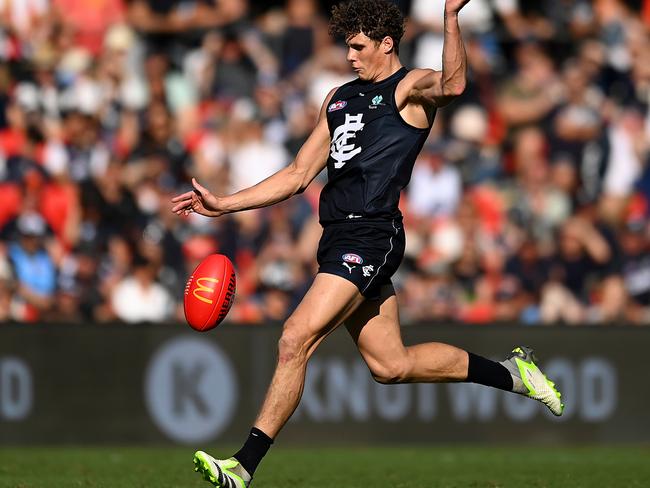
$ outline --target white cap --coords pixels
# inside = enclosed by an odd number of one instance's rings
[[[17,228],[20,233],[24,235],[35,236],[43,236],[46,232],[46,224],[43,218],[37,213],[30,212],[20,216],[17,221]]]

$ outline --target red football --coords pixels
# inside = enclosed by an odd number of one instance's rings
[[[236,277],[233,264],[226,256],[219,254],[212,254],[205,258],[195,269],[186,284],[184,295],[184,309],[186,320],[191,327],[198,331],[206,331],[216,327],[225,317],[233,304],[236,287]]]

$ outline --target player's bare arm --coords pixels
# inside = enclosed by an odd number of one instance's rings
[[[442,59],[442,70],[420,69],[412,70],[401,83],[396,94],[398,103],[405,111],[404,115],[409,122],[414,121],[414,125],[422,126],[421,108],[419,117],[412,106],[417,106],[424,108],[429,120],[429,114],[433,108],[442,107],[448,104],[456,97],[462,94],[466,85],[466,53],[458,22],[458,13],[470,0],[447,0],[445,4],[444,35],[444,43]]]
[[[330,138],[326,115],[327,106],[336,89],[330,91],[321,108],[318,123],[298,153],[294,161],[284,168],[257,184],[253,186],[228,196],[220,197],[214,195],[194,178],[192,180],[193,190],[174,197],[171,202],[176,204],[171,210],[178,215],[187,215],[192,212],[211,217],[218,217],[225,214],[269,206],[285,200],[298,193],[304,191],[307,187],[326,165],[329,152]]]

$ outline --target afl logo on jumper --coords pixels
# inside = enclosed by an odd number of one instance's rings
[[[328,112],[331,112],[339,110],[343,108],[348,104],[346,103],[348,102],[339,100],[329,105],[328,110]]]
[[[347,263],[362,264],[363,260],[359,255],[351,253],[347,253],[342,256],[342,260]]]
[[[361,122],[363,114],[352,115],[345,113],[345,122],[334,130],[330,147],[331,150],[330,155],[336,162],[334,164],[335,169],[341,169],[346,163],[346,162],[361,152],[362,147],[357,147],[350,140],[356,138],[356,132],[362,130],[365,124]]]

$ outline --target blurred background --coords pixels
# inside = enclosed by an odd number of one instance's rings
[[[327,21],[332,2],[311,0],[257,2],[241,0],[0,0],[0,322],[160,322],[183,320],[181,299],[186,278],[200,259],[215,251],[230,256],[238,272],[238,298],[227,320],[258,325],[285,318],[309,286],[316,268],[314,251],[321,231],[315,213],[325,174],[321,174],[306,193],[275,207],[212,220],[194,215],[186,219],[170,214],[170,197],[188,189],[192,175],[218,195],[253,185],[290,162],[314,126],[320,105],[330,88],[352,79],[342,41],[327,36]],[[408,242],[405,261],[395,278],[404,324],[425,321],[485,323],[514,320],[526,324],[650,324],[649,198],[650,2],[639,0],[472,0],[460,15],[469,61],[469,84],[465,95],[440,112],[402,200]],[[405,66],[441,68],[443,0],[414,0],[400,5],[410,18],[400,53]]]
[[[279,325],[303,296],[316,271],[315,250],[321,231],[317,218],[318,196],[327,176],[320,174],[306,192],[280,205],[216,219],[172,215],[170,197],[189,189],[192,176],[218,195],[251,186],[289,163],[314,127],[321,104],[331,88],[353,79],[342,40],[329,38],[326,25],[333,1],[301,0],[0,0],[0,444],[239,442],[254,417],[273,369]],[[406,258],[394,278],[406,341],[443,340],[501,360],[512,346],[529,342],[542,352],[542,366],[565,394],[567,409],[561,420],[551,418],[538,403],[472,385],[375,385],[344,331],[334,332],[310,364],[303,401],[282,439],[306,443],[368,442],[495,441],[565,443],[650,442],[649,391],[638,382],[647,365],[650,306],[650,0],[472,0],[459,15],[468,53],[469,79],[465,94],[440,112],[401,201],[407,236]],[[238,280],[236,301],[223,326],[208,335],[197,335],[184,325],[182,302],[185,280],[202,258],[218,251],[234,261]],[[399,1],[409,20],[399,51],[405,66],[441,68],[443,0]]]

